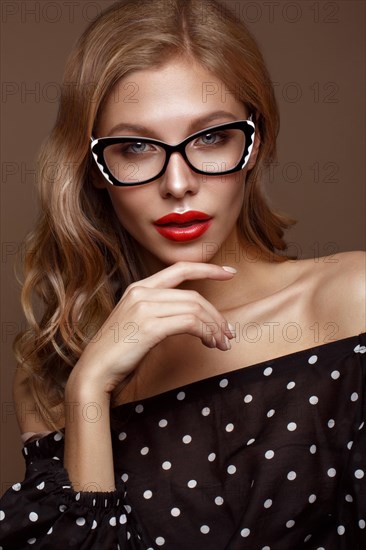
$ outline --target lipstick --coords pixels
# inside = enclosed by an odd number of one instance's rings
[[[183,242],[193,240],[198,238],[206,232],[211,225],[212,219],[210,216],[202,212],[196,211],[189,211],[182,214],[176,213],[174,212],[160,218],[154,222],[154,226],[159,233],[164,237],[172,241]]]

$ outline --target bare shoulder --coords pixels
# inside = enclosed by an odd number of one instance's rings
[[[17,419],[20,430],[21,433],[30,432],[34,432],[36,433],[49,431],[50,429],[42,419],[37,409],[35,401],[30,387],[28,375],[20,365],[18,365],[13,379],[13,384],[12,388],[13,392],[13,399],[15,406]]]
[[[315,277],[314,284],[313,304],[318,314],[325,320],[337,323],[342,338],[365,332],[366,328],[366,251],[352,251],[339,253],[328,257],[318,258],[318,268],[313,271]]]

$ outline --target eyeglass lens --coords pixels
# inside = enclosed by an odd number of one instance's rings
[[[128,184],[134,184],[148,180],[155,177],[161,172],[166,160],[166,150],[157,144],[141,140],[130,142],[123,142],[107,146],[104,150],[104,159],[110,171],[118,181]],[[220,174],[236,167],[241,160],[245,147],[245,135],[240,129],[227,129],[223,130],[219,129],[194,138],[185,145],[185,152],[190,165],[203,172]]]

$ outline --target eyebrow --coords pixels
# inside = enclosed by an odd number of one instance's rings
[[[188,131],[187,135],[193,134],[197,128],[197,132],[200,128],[203,128],[211,122],[220,118],[228,118],[234,121],[239,120],[239,118],[229,111],[222,111],[216,111],[207,115],[202,116],[192,120],[188,126]],[[149,128],[143,125],[132,124],[126,123],[119,123],[109,130],[107,135],[110,136],[118,132],[131,131],[135,133],[134,135],[142,135],[151,136],[157,138],[156,132]]]

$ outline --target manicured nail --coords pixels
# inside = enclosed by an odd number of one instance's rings
[[[231,345],[229,339],[225,336],[224,335],[224,339],[227,349],[231,349]]]
[[[229,330],[233,335],[234,336],[236,335],[236,331],[235,326],[230,323],[228,323],[228,326]]]
[[[232,273],[236,273],[237,271],[236,269],[230,266],[222,266],[223,269],[228,272]]]

